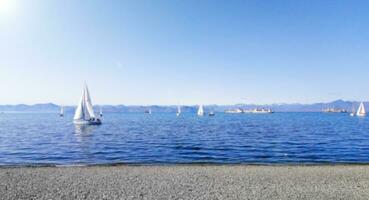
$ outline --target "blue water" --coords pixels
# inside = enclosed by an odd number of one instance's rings
[[[174,113],[156,113],[149,115],[138,113],[106,113],[103,119],[103,125],[97,126],[77,127],[72,122],[72,113],[68,114],[63,118],[54,113],[1,113],[0,118],[0,165],[79,165],[120,163],[141,164],[205,163],[232,164],[244,163],[251,164],[288,164],[349,163],[369,163],[369,117],[365,118],[350,117],[346,114],[300,113],[278,113],[262,115],[252,114],[227,114],[219,113],[214,117],[199,117],[188,112],[177,118]]]

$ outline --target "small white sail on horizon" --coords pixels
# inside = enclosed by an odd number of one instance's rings
[[[102,107],[100,106],[99,116],[102,117],[103,116]]]
[[[74,119],[74,123],[77,124],[90,124],[92,125],[97,124],[101,124],[101,120],[97,118],[96,117],[94,112],[93,107],[88,88],[86,82],[83,89],[82,95],[80,99],[79,103],[75,112]]]
[[[177,108],[177,112],[176,114],[178,117],[181,113],[181,107],[179,105]]]
[[[197,113],[198,116],[203,116],[204,114],[204,112],[203,105],[200,105]]]
[[[356,114],[356,110],[355,105],[356,104],[352,103],[352,110],[350,114],[350,116],[355,116]]]
[[[356,114],[358,116],[362,117],[366,116],[366,114],[365,107],[363,102],[361,102]]]
[[[60,117],[62,117],[64,116],[64,106],[61,106],[60,115],[59,113]]]

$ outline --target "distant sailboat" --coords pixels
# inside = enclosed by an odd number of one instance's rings
[[[202,105],[200,105],[197,113],[198,116],[203,116],[204,114],[204,110]]]
[[[102,117],[103,116],[102,107],[100,107],[100,109],[99,116]]]
[[[354,103],[352,103],[352,113],[351,111],[350,116],[355,116],[356,113],[354,112],[356,112]]]
[[[363,102],[361,102],[356,114],[357,116],[362,117],[366,116],[366,114],[365,107]]]
[[[176,115],[179,116],[181,114],[181,110],[180,106],[177,107],[177,111]]]
[[[147,114],[151,115],[152,113],[151,109],[147,109],[149,110],[145,110],[144,113]]]
[[[84,125],[97,125],[101,124],[101,120],[95,116],[95,115],[88,88],[86,84],[86,82],[83,89],[82,95],[80,99],[79,103],[75,112],[74,118],[74,122],[75,124]]]
[[[64,107],[62,105],[61,108],[59,116],[62,117],[64,116]]]

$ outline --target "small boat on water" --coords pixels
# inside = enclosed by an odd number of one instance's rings
[[[258,108],[253,110],[252,109],[251,113],[260,114],[270,114],[275,112],[271,109],[267,109],[263,108],[260,109]]]
[[[179,116],[181,113],[181,109],[179,105],[177,108],[177,111],[176,116]]]
[[[80,99],[79,103],[75,112],[74,119],[74,124],[81,125],[100,125],[102,122],[100,118],[96,117],[93,109],[93,105],[91,100],[88,88],[86,83],[85,82],[81,98]]]
[[[204,116],[205,113],[204,112],[203,105],[200,105],[198,109],[197,115],[200,116]]]
[[[352,107],[352,113],[351,111],[350,116],[355,116],[356,112],[355,106],[353,102]]]
[[[226,110],[225,113],[236,114],[244,113],[244,110],[240,108],[236,108],[238,109],[234,109]]]
[[[100,107],[100,109],[99,116],[102,117],[103,116],[102,107]]]
[[[365,107],[363,102],[361,102],[356,114],[357,116],[361,117],[365,117],[366,116],[366,112]]]
[[[212,110],[211,113],[210,111],[208,115],[211,116],[215,116],[215,114]]]
[[[61,106],[61,109],[59,115],[61,117],[65,116],[64,115],[64,108],[65,107]]]
[[[331,108],[329,108],[322,111],[325,113],[347,113],[347,110],[343,109]]]
[[[151,116],[152,112],[151,109],[148,109],[147,111],[146,109],[144,113],[146,114],[150,114]]]

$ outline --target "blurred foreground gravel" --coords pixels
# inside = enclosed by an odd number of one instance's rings
[[[331,166],[250,166],[246,165],[232,166],[190,165],[178,165],[174,166],[107,166],[85,167],[36,167],[14,168],[0,168],[0,199],[137,199],[212,199],[294,199],[369,199],[369,166],[363,165]]]

